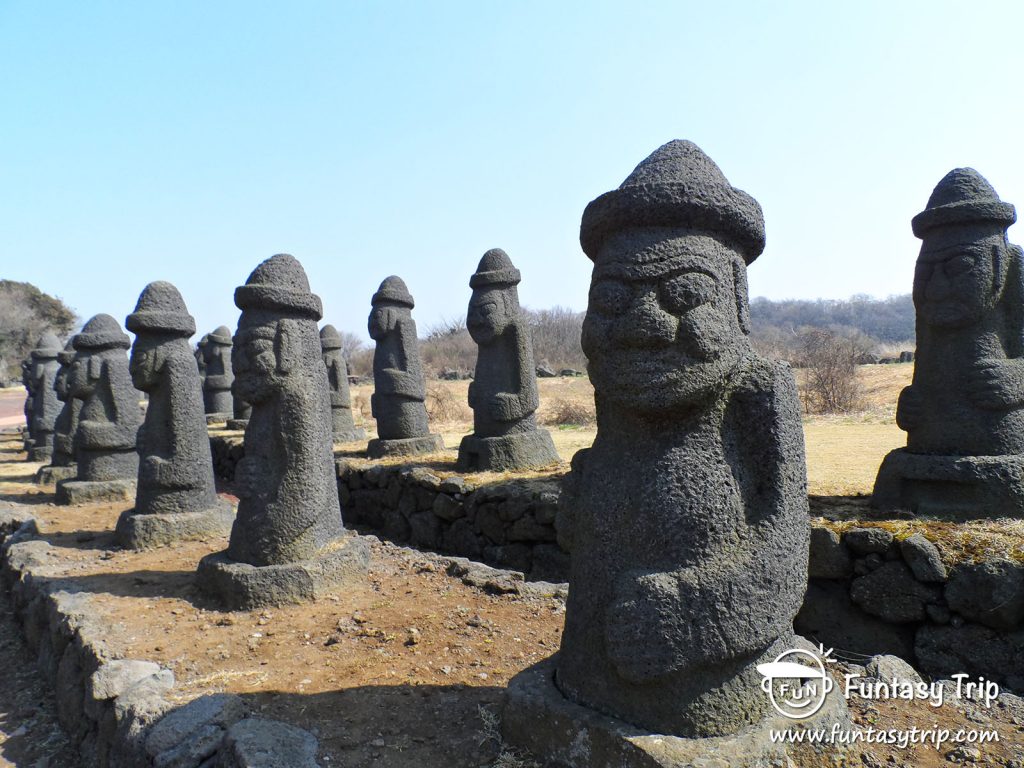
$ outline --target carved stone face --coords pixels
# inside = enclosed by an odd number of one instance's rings
[[[745,284],[737,291],[737,271],[745,268],[737,253],[708,236],[656,230],[623,233],[607,240],[595,263],[582,339],[591,378],[599,397],[640,413],[655,413],[698,403],[719,389],[744,354],[749,352],[749,341],[739,321],[745,308]]]
[[[403,313],[409,314],[409,310],[396,304],[388,302],[380,302],[372,308],[368,323],[368,330],[370,337],[376,341],[379,341],[396,328],[399,320]]]
[[[232,365],[235,377],[232,387],[233,394],[250,403],[259,403],[271,398],[283,388],[285,376],[279,373],[277,342],[277,322],[258,325],[240,326],[234,338],[234,344],[232,348]]]
[[[70,365],[61,365],[54,380],[54,389],[59,401],[66,402],[70,396],[68,382],[68,376]]]
[[[84,400],[92,395],[98,380],[99,358],[92,362],[92,356],[89,352],[77,351],[74,359],[70,366],[67,378],[69,395],[75,398]],[[95,371],[97,373],[96,378],[91,374]]]
[[[494,288],[479,288],[474,290],[468,309],[467,320],[467,328],[473,340],[478,344],[487,344],[505,332],[513,320],[509,311],[504,289],[496,287]]]
[[[980,321],[997,303],[1005,285],[1009,261],[1004,239],[1001,234],[979,235],[977,228],[948,227],[931,231],[924,240],[916,266],[913,290],[914,303],[921,317],[927,324],[941,328],[959,328],[968,327]]]
[[[141,391],[150,391],[159,383],[163,366],[163,356],[160,350],[161,340],[147,335],[138,334],[132,347],[129,363],[129,367],[134,387]]]

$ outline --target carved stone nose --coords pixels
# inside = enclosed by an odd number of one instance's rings
[[[636,297],[629,309],[618,318],[612,329],[612,338],[619,345],[636,348],[654,348],[666,346],[674,342],[678,328],[678,318],[664,310],[658,302],[656,293],[652,290]]]

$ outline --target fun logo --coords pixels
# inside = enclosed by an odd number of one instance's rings
[[[832,649],[825,650],[823,646],[819,646],[818,653],[802,649],[791,649],[779,654],[773,662],[757,665],[756,669],[763,677],[761,685],[775,710],[787,718],[799,720],[811,717],[821,709],[827,695],[834,687],[834,681],[826,672],[824,663],[831,662]]]

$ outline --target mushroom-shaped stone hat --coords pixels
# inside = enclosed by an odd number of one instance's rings
[[[580,240],[584,252],[594,261],[608,236],[622,230],[653,227],[680,227],[710,233],[734,247],[748,265],[760,255],[765,245],[764,221],[760,205],[748,194],[731,186],[717,165],[694,142],[675,140],[662,146],[639,164],[618,189],[601,195],[586,206],[581,223]]]
[[[75,350],[88,350],[92,351],[116,348],[128,349],[131,345],[129,337],[123,333],[120,326],[114,318],[108,314],[102,313],[91,318],[73,340]]]
[[[973,168],[956,168],[944,176],[933,190],[925,210],[915,216],[912,220],[913,233],[919,238],[923,238],[928,231],[936,227],[963,224],[990,222],[1006,229],[1016,221],[1016,211],[1013,205],[1002,201],[989,182]]]
[[[36,348],[31,351],[32,358],[50,360],[57,359],[61,349],[61,345],[59,340],[56,335],[51,332],[46,332],[40,338],[37,343]]]
[[[322,306],[320,298],[311,292],[307,276],[300,262],[289,254],[277,254],[262,262],[249,276],[245,285],[236,288],[234,298],[236,306],[242,310],[253,310],[272,311],[288,317],[318,321],[322,316]]]
[[[392,275],[386,278],[380,285],[379,289],[373,296],[371,300],[372,306],[382,302],[390,302],[405,306],[411,309],[414,307],[414,301],[404,282],[400,277]]]
[[[188,311],[178,289],[171,283],[164,281],[156,281],[147,285],[140,295],[134,312],[126,316],[126,328],[137,334],[146,332],[187,338],[195,334],[195,321]]]
[[[222,325],[207,335],[208,342],[222,346],[232,346],[232,336],[231,332],[227,326]]]
[[[481,259],[476,271],[470,278],[470,287],[475,289],[490,286],[512,287],[518,284],[521,280],[521,273],[515,268],[507,254],[501,249],[496,248],[487,251]]]
[[[326,324],[319,332],[322,351],[330,351],[342,349],[342,341],[340,335],[334,326],[330,324]]]

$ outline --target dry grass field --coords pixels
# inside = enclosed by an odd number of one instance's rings
[[[911,382],[913,364],[862,365],[858,370],[863,392],[862,408],[853,413],[836,416],[807,416],[804,421],[810,494],[823,496],[870,494],[881,459],[888,451],[905,444],[905,435],[894,423],[895,404],[900,390]],[[562,459],[568,462],[576,451],[590,445],[596,432],[594,421],[593,390],[587,377],[538,379],[541,403],[538,420],[550,430]],[[428,409],[433,430],[442,434],[449,453],[453,455],[462,437],[472,431],[472,413],[467,404],[467,381],[428,381]],[[374,431],[369,404],[373,385],[359,385],[352,388],[354,407],[368,431]]]

